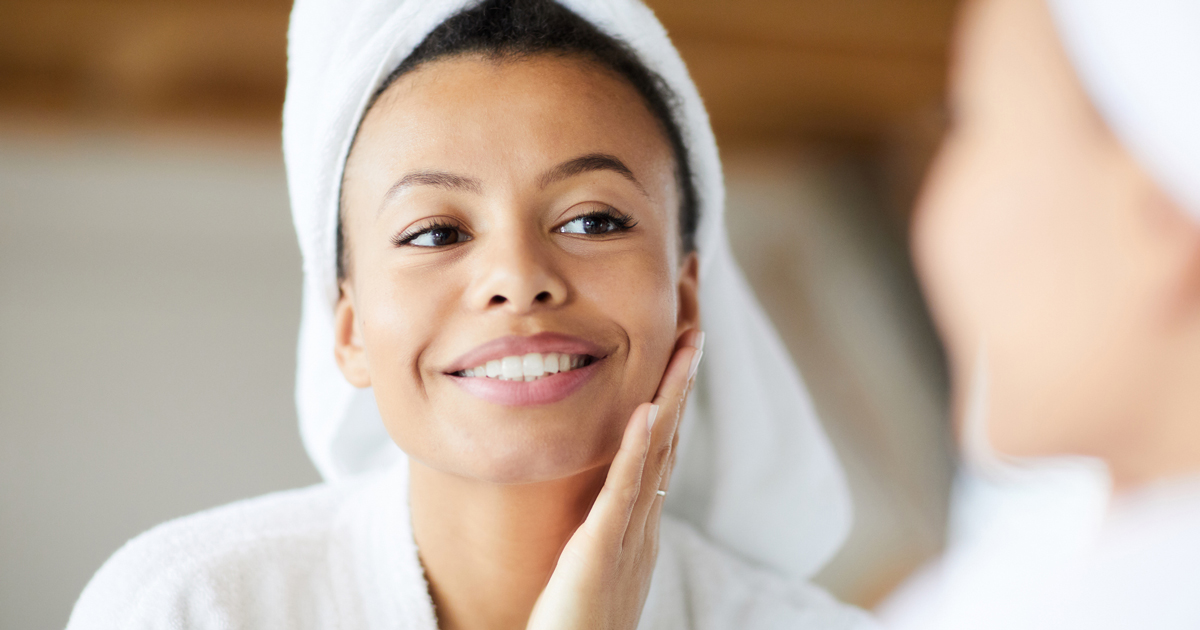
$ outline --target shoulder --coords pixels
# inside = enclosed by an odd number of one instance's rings
[[[653,616],[661,619],[661,623],[650,622],[642,627],[665,628],[674,626],[668,620],[681,615],[689,621],[684,627],[714,630],[732,628],[751,630],[783,629],[800,630],[870,630],[877,627],[868,614],[859,609],[839,602],[822,589],[807,582],[787,579],[771,571],[750,564],[707,539],[685,522],[664,515],[660,533],[660,553],[652,590],[656,603]]]
[[[321,484],[313,487],[275,493],[222,506],[164,523],[130,540],[101,567],[84,590],[71,615],[68,630],[159,627],[218,628],[246,625],[246,617],[270,623],[258,615],[271,609],[287,616],[288,608],[279,609],[279,598],[298,589],[311,591],[322,576],[329,534],[340,507],[354,486]],[[287,598],[288,607],[318,605],[309,598]]]

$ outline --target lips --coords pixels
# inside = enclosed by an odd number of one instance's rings
[[[463,355],[450,364],[445,372],[455,383],[474,396],[493,403],[510,406],[522,406],[548,404],[562,400],[581,387],[596,373],[596,367],[607,356],[607,352],[594,343],[575,337],[558,333],[545,332],[526,337],[513,336],[503,337],[484,344]]]
[[[513,355],[491,360],[474,368],[456,372],[454,376],[461,376],[475,378],[488,378],[512,381],[531,381],[580,368],[590,364],[595,359],[591,355],[558,353],[531,353],[521,356]]]
[[[480,366],[486,367],[489,361],[500,361],[508,357],[523,357],[529,354],[540,354],[544,355],[552,353],[572,355],[586,355],[598,360],[607,356],[607,352],[595,343],[574,336],[551,332],[544,332],[529,336],[507,336],[490,341],[475,348],[454,360],[443,371],[448,374],[473,370]]]

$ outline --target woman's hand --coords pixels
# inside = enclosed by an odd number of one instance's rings
[[[681,337],[661,381],[653,402],[640,405],[631,417],[603,487],[587,517],[565,546],[551,578],[533,609],[527,630],[629,630],[636,629],[647,594],[658,551],[658,530],[663,502],[673,468],[680,421],[702,352],[704,333],[692,330]]]

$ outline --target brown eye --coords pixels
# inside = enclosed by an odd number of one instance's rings
[[[607,212],[598,212],[575,218],[558,228],[559,233],[594,235],[602,235],[629,229],[635,224],[630,217],[616,216]]]
[[[400,244],[421,247],[441,247],[467,241],[469,237],[456,227],[450,226],[434,226],[409,237],[400,240]]]
[[[610,231],[615,228],[611,220],[601,217],[590,216],[588,217],[582,217],[580,220],[583,234],[602,234]]]

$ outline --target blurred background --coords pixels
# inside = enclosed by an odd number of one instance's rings
[[[290,3],[279,0],[0,0],[0,628],[62,628],[79,592],[100,564],[127,539],[162,521],[233,500],[319,481],[298,440],[292,394],[300,295],[300,260],[291,225],[280,147],[280,114],[286,80],[286,30]],[[942,545],[953,462],[946,422],[944,361],[913,278],[905,242],[911,204],[941,131],[946,51],[956,2],[948,0],[650,0],[690,68],[710,111],[727,169],[729,228],[741,263],[797,361],[850,477],[858,515],[851,539],[818,580],[848,601],[870,607]]]

